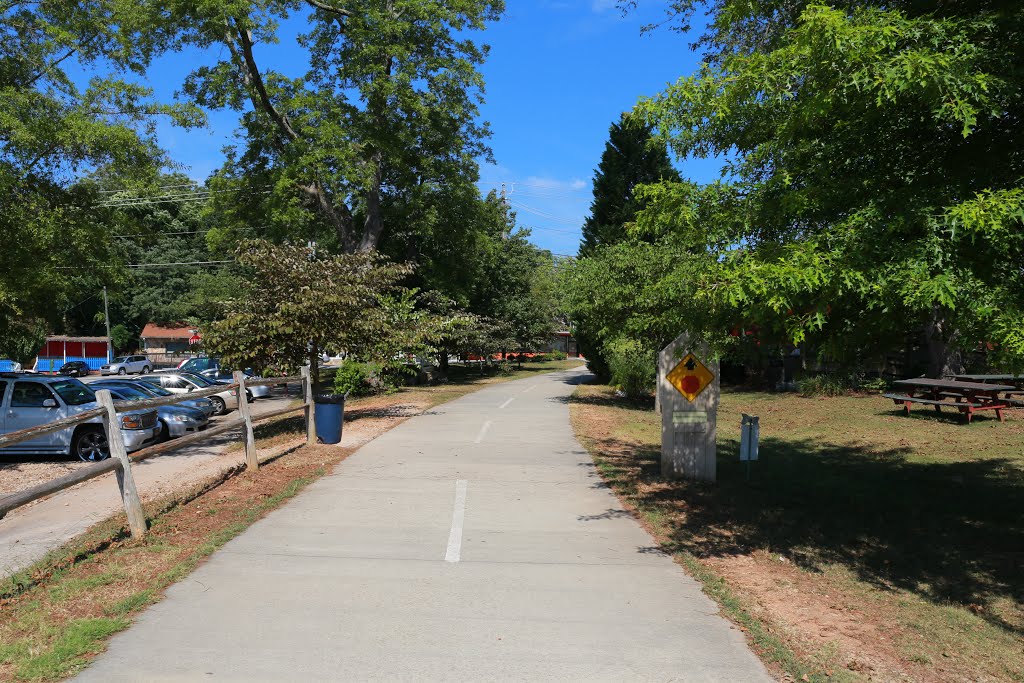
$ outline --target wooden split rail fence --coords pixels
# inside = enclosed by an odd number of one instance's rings
[[[0,435],[0,448],[73,427],[101,416],[111,457],[84,467],[66,475],[19,492],[0,498],[0,519],[13,510],[109,472],[114,471],[133,538],[140,538],[146,533],[146,521],[130,465],[241,428],[247,469],[258,470],[259,466],[254,436],[254,424],[274,418],[303,412],[305,421],[307,445],[316,444],[315,415],[309,366],[304,366],[299,376],[249,380],[240,372],[235,371],[232,383],[169,397],[115,402],[108,390],[96,390],[98,407],[48,424]],[[117,414],[132,411],[177,404],[184,401],[214,395],[228,390],[237,390],[239,417],[196,433],[147,447],[129,455],[125,446]],[[303,405],[276,410],[254,417],[246,399],[248,387],[273,386],[301,381]]]

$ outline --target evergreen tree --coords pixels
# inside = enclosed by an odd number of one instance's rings
[[[593,181],[593,199],[589,216],[583,226],[583,238],[579,252],[581,257],[592,255],[598,246],[613,244],[626,238],[625,225],[633,221],[636,214],[643,206],[633,192],[637,185],[667,181],[679,181],[679,175],[671,164],[664,144],[652,141],[652,129],[648,126],[628,119],[624,114],[622,119],[610,127],[609,138]]]

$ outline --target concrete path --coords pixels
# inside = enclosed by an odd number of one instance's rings
[[[123,506],[113,472],[61,492],[30,506],[13,511],[0,520],[0,576],[7,576],[32,565],[51,551],[62,546],[95,524],[122,510]],[[237,432],[212,438],[210,442],[190,447],[135,464],[131,467],[140,493],[144,498],[155,498],[188,488],[244,462],[244,450],[224,453],[228,444],[240,440]],[[293,399],[283,397],[257,400],[251,404],[254,416],[286,407]],[[214,422],[238,417],[236,412],[213,418]]]
[[[765,669],[695,581],[654,548],[654,542],[605,489],[586,452],[575,441],[569,423],[566,399],[583,372],[572,371],[495,385],[409,420],[360,449],[334,471],[224,547],[150,609],[80,676],[82,681],[261,680],[554,680],[769,681]]]

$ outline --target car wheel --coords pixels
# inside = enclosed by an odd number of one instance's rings
[[[170,440],[169,429],[168,425],[163,420],[159,420],[160,431],[157,438],[157,442],[160,443]]]
[[[227,413],[226,403],[223,399],[217,396],[211,396],[210,399],[213,405],[214,409],[214,414],[218,415],[222,415]]]
[[[127,371],[125,367],[122,367],[118,369],[117,374],[120,375],[126,375]]]
[[[81,460],[87,462],[96,462],[108,458],[110,454],[106,434],[102,428],[84,428],[75,433],[72,444],[72,452]]]
[[[148,366],[144,366],[141,374],[145,375],[150,373],[150,369]]]

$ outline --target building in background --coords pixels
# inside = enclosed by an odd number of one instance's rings
[[[38,354],[34,369],[41,372],[48,372],[57,371],[65,363],[71,361],[84,361],[91,370],[97,370],[110,360],[110,352],[111,346],[109,337],[83,337],[58,335],[48,337],[43,347]]]
[[[175,367],[180,361],[194,356],[197,343],[200,339],[197,329],[186,325],[162,326],[152,323],[147,323],[141,334],[141,351],[159,367]]]
[[[550,352],[560,351],[566,353],[568,357],[575,358],[579,355],[577,342],[570,331],[563,330],[556,332],[552,338],[547,351]]]

